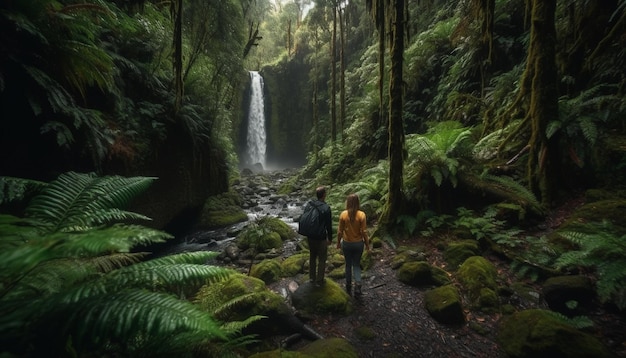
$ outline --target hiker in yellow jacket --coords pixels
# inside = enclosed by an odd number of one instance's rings
[[[353,273],[355,282],[354,295],[358,297],[361,295],[361,272],[360,261],[365,247],[369,253],[370,249],[369,239],[366,228],[366,214],[360,210],[360,202],[357,194],[349,194],[346,200],[346,209],[340,214],[337,239],[337,248],[342,250],[345,258],[345,278],[346,290],[350,296],[352,293],[352,279]]]

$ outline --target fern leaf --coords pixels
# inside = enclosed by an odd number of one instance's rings
[[[223,267],[193,264],[181,264],[150,266],[144,266],[137,264],[113,272],[105,277],[107,285],[118,286],[142,287],[154,290],[164,290],[172,292],[176,292],[182,289],[195,287],[198,288],[206,284],[218,282],[223,280],[235,272]]]
[[[165,232],[136,225],[113,225],[113,226],[85,231],[67,233],[59,232],[49,235],[58,244],[54,246],[54,251],[61,255],[72,255],[76,257],[85,255],[94,256],[110,253],[128,252],[135,247],[164,242],[173,236]]]
[[[142,335],[155,339],[168,339],[171,335],[182,332],[193,332],[197,339],[227,339],[226,333],[221,329],[221,325],[210,315],[189,302],[180,300],[170,295],[134,289],[130,289],[106,295],[95,296],[88,300],[82,300],[67,308],[69,312],[65,311],[54,312],[59,315],[70,315],[63,321],[70,332],[74,332],[76,346],[80,348],[85,342],[98,342],[102,336],[114,341],[119,340],[126,341],[131,337]]]
[[[98,177],[93,174],[83,174],[70,172],[61,175],[47,186],[42,193],[36,196],[29,205],[26,211],[28,216],[38,220],[50,231],[70,231],[81,230],[114,220],[129,219],[146,219],[143,215],[120,211],[118,207],[127,205],[131,199],[148,188],[154,178],[140,177],[132,178],[114,177]]]
[[[217,257],[219,254],[218,252],[204,251],[198,251],[194,252],[188,252],[171,255],[166,256],[153,259],[137,264],[136,267],[144,267],[159,266],[169,264],[205,264],[209,261]]]

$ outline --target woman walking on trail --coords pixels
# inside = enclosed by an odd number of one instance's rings
[[[346,200],[346,209],[340,214],[339,221],[337,241],[337,248],[342,249],[345,259],[345,269],[346,291],[352,296],[352,281],[353,273],[355,282],[354,295],[361,296],[361,271],[360,262],[364,247],[370,252],[369,238],[366,229],[366,214],[360,210],[360,203],[357,194],[349,194]]]

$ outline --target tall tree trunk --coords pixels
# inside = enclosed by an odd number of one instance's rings
[[[345,74],[345,32],[347,28],[344,23],[345,19],[343,15],[344,9],[339,8],[339,12],[340,34],[340,128],[341,138],[342,144],[345,140],[345,136],[346,106]]]
[[[318,164],[319,156],[318,144],[319,124],[319,112],[318,97],[319,68],[319,61],[318,52],[320,47],[321,47],[319,38],[318,29],[316,26],[314,30],[315,46],[315,57],[313,85],[313,97],[312,101],[313,111],[313,143],[314,163]]]
[[[404,203],[404,198],[402,190],[403,186],[403,171],[405,143],[403,119],[403,59],[405,35],[404,0],[396,0],[393,2],[392,15],[392,22],[391,31],[392,35],[391,52],[391,69],[389,91],[390,96],[389,115],[389,136],[388,153],[390,166],[389,171],[389,182],[388,199],[381,217],[381,224],[388,226],[394,224],[394,220],[401,214]]]
[[[172,4],[170,9],[171,13],[175,20],[173,45],[174,45],[173,63],[175,79],[175,101],[174,108],[176,112],[181,108],[184,91],[183,79],[182,48],[182,18],[183,14],[182,7],[183,0],[177,0],[171,3]]]
[[[532,77],[529,112],[527,116],[530,122],[531,134],[529,141],[529,154],[527,168],[529,185],[532,190],[541,194],[543,204],[549,204],[553,198],[555,175],[558,171],[558,153],[557,138],[553,137],[549,140],[546,136],[546,128],[549,121],[558,118],[558,86],[557,82],[555,56],[556,35],[555,22],[556,0],[533,0],[531,12],[531,30],[529,50],[525,75]]]
[[[331,109],[331,136],[333,144],[337,141],[337,126],[336,103],[336,56],[337,58],[336,49],[337,21],[337,4],[335,1],[333,4],[333,27],[331,43]]]

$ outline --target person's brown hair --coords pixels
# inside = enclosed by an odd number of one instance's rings
[[[355,219],[357,211],[360,209],[360,203],[359,198],[357,194],[349,194],[346,200],[346,211],[347,209],[349,216],[351,222]]]
[[[318,199],[323,199],[326,193],[326,188],[323,186],[321,186],[316,189],[316,195]]]

